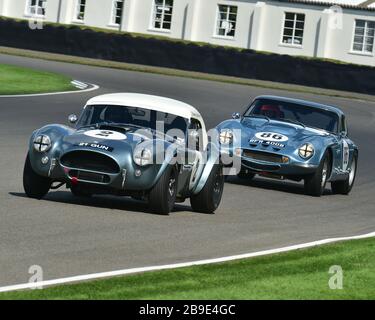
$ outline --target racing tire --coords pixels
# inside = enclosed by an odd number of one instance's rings
[[[359,154],[355,153],[351,164],[351,170],[346,180],[340,181],[335,181],[331,183],[331,187],[332,191],[333,194],[337,194],[348,195],[352,189],[355,181],[357,170],[358,159],[358,155]]]
[[[169,165],[164,172],[155,185],[151,190],[149,194],[149,205],[152,211],[156,213],[164,215],[168,215],[173,209],[176,200],[177,192],[177,185],[178,173],[176,167]]]
[[[77,197],[83,197],[88,198],[92,196],[92,194],[90,192],[86,191],[78,186],[71,186],[70,189],[72,194]]]
[[[31,165],[29,155],[27,155],[25,162],[23,174],[23,185],[26,195],[30,198],[38,199],[39,200],[43,198],[47,194],[50,189],[52,183],[50,179],[45,177],[41,176],[34,171]]]
[[[317,169],[313,174],[308,176],[304,181],[304,185],[306,194],[317,197],[320,197],[323,193],[325,189],[328,179],[330,175],[331,165],[331,161],[330,152],[326,151]]]
[[[256,173],[253,173],[249,170],[243,167],[242,166],[240,171],[237,175],[238,178],[242,180],[252,180],[254,178],[255,174]]]
[[[203,189],[196,195],[190,197],[191,206],[194,211],[204,213],[213,214],[220,204],[224,188],[224,183],[223,166],[216,164],[212,169],[210,174]]]

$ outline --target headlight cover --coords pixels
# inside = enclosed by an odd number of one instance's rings
[[[309,159],[313,156],[315,151],[314,146],[310,143],[305,143],[299,148],[298,152],[300,157],[304,159]]]
[[[219,138],[219,142],[222,144],[226,145],[230,144],[233,140],[233,132],[231,130],[227,129],[228,130],[222,130],[220,133]]]
[[[51,147],[52,145],[50,137],[46,135],[38,135],[34,140],[34,144],[33,142],[34,148],[34,150],[38,152],[44,152],[48,151]]]
[[[151,164],[153,160],[153,155],[151,150],[147,148],[136,148],[134,152],[133,157],[135,163],[140,166],[145,166]]]

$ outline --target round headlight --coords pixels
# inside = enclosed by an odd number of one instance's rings
[[[153,159],[152,151],[150,149],[146,148],[136,148],[135,152],[134,150],[133,158],[135,163],[140,166],[144,166],[148,165],[152,163]]]
[[[230,144],[233,140],[233,132],[230,130],[224,130],[222,131],[221,131],[219,136],[219,140],[221,144]]]
[[[35,151],[40,152],[44,152],[48,151],[51,147],[51,140],[49,136],[45,135],[40,135],[36,137],[33,144],[34,144],[34,147]]]
[[[306,143],[301,146],[298,151],[299,152],[299,156],[304,159],[308,159],[312,157],[314,154],[314,146],[312,144],[308,143]]]

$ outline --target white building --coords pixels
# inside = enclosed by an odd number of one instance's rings
[[[161,35],[173,38],[237,47],[283,54],[334,59],[352,63],[375,66],[374,49],[375,15],[375,0],[275,0],[262,2],[254,0],[0,0],[0,15],[21,19],[37,17],[46,21],[90,26],[115,30],[153,35]]]

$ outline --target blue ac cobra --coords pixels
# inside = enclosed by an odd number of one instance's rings
[[[169,214],[176,202],[183,202],[188,198],[194,211],[205,213],[214,213],[221,201],[224,184],[223,170],[219,162],[219,155],[209,151],[210,145],[202,116],[193,106],[169,98],[133,93],[104,94],[90,99],[85,106],[80,117],[72,115],[68,118],[74,128],[58,124],[48,125],[34,131],[29,141],[29,149],[24,166],[23,183],[25,192],[29,197],[41,199],[52,189],[56,189],[65,185],[69,188],[74,196],[85,197],[100,194],[127,196],[148,201],[151,209],[160,214]]]
[[[218,125],[219,139],[222,151],[239,160],[240,166],[236,172],[238,177],[242,179],[251,179],[257,174],[265,177],[298,181],[304,180],[305,192],[313,196],[321,196],[325,189],[327,182],[331,183],[332,193],[337,194],[349,194],[354,184],[356,175],[358,159],[358,147],[349,139],[345,114],[337,107],[302,100],[273,96],[260,96],[255,98],[243,114],[234,113],[231,120],[226,120]]]

